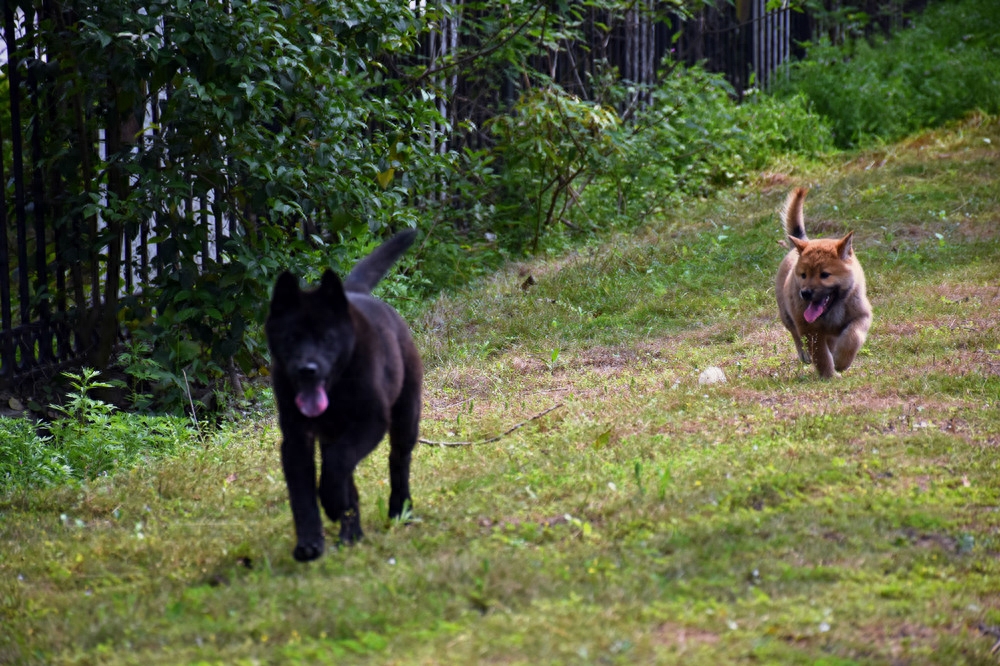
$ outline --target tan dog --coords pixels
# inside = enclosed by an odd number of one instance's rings
[[[776,280],[776,297],[782,322],[791,333],[802,363],[813,363],[822,378],[832,377],[849,368],[865,341],[872,319],[872,310],[867,298],[864,272],[852,249],[853,230],[841,239],[808,240],[804,227],[803,204],[807,188],[797,188],[787,196],[782,215],[787,235],[793,246],[780,265]],[[804,348],[802,338],[807,341],[808,351]]]

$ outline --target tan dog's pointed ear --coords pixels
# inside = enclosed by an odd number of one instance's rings
[[[805,250],[808,245],[808,241],[805,241],[790,235],[789,234],[788,238],[792,243],[796,250],[801,254]]]
[[[852,243],[853,231],[850,231],[848,234],[838,241],[837,246],[838,254],[841,260],[846,261],[853,254],[852,247]]]

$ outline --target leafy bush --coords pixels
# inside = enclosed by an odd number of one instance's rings
[[[526,91],[509,114],[496,117],[490,125],[497,143],[495,151],[502,158],[504,166],[502,177],[505,199],[512,203],[512,215],[523,222],[521,238],[537,250],[541,234],[570,207],[575,196],[574,185],[588,182],[620,149],[613,139],[620,122],[617,113],[611,108],[581,100],[554,85]]]
[[[106,275],[97,346],[87,361],[104,369],[114,357],[114,343],[121,326],[151,351],[156,377],[146,388],[160,408],[173,409],[184,403],[186,386],[210,387],[259,365],[263,349],[258,331],[274,276],[301,256],[321,260],[312,265],[336,267],[346,254],[330,247],[417,224],[428,192],[423,176],[447,170],[457,158],[426,140],[427,127],[444,125],[433,99],[398,75],[397,62],[411,57],[423,24],[409,5],[363,1],[358,3],[144,3],[133,0],[72,1],[61,10],[83,18],[70,29],[37,30],[38,47],[54,65],[51,78],[67,81],[48,90],[54,115],[46,127],[46,145],[68,147],[33,167],[59,176],[65,200],[49,208],[56,229],[84,229],[73,236],[82,256],[102,256]],[[145,262],[134,256],[132,269],[142,288],[131,290],[114,282],[123,274],[121,245],[140,236],[140,224],[155,222],[145,230],[154,249]],[[81,153],[101,131],[108,137],[103,155]],[[48,289],[55,295],[62,287],[52,273]],[[142,110],[155,106],[155,120]]]
[[[794,153],[806,157],[816,157],[830,151],[834,146],[831,128],[820,115],[816,113],[807,97],[801,94],[782,99],[757,92],[745,97],[744,102],[736,107],[735,117],[737,126],[741,128],[743,165],[752,170],[764,168],[778,155]]]
[[[90,479],[119,467],[128,467],[149,456],[163,455],[181,445],[194,442],[198,434],[187,419],[171,416],[154,416],[121,412],[113,406],[90,395],[94,389],[109,388],[110,384],[97,380],[98,372],[86,368],[79,375],[65,374],[75,390],[68,394],[66,405],[52,407],[61,415],[47,426],[48,435],[39,434],[39,425],[23,419],[0,418],[0,435],[5,443],[0,449],[0,488],[46,485]]]
[[[705,193],[743,178],[752,170],[763,168],[778,154],[796,152],[808,155],[820,154],[832,148],[829,129],[801,94],[780,100],[764,94],[751,95],[740,105],[734,101],[731,88],[722,75],[709,73],[698,67],[676,67],[660,86],[652,91],[652,103],[637,114],[633,122],[618,129],[614,139],[620,149],[603,174],[584,195],[588,220],[617,220],[627,226],[635,224],[679,195]]]
[[[826,40],[810,47],[807,58],[792,66],[789,81],[776,91],[782,97],[803,94],[811,101],[815,109],[831,123],[836,144],[842,147],[856,146],[872,139],[894,140],[922,127],[931,127],[979,109],[989,113],[1000,111],[1000,4],[992,0],[963,0],[959,2],[938,2],[917,18],[912,28],[897,32],[891,39],[855,40],[835,47]]]

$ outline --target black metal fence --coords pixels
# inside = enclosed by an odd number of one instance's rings
[[[161,244],[170,232],[155,220],[129,225],[106,223],[97,215],[66,214],[66,189],[75,186],[83,197],[108,197],[109,181],[105,191],[89,191],[88,177],[98,165],[81,164],[82,181],[71,185],[57,171],[43,168],[54,152],[68,149],[47,141],[46,122],[55,119],[43,34],[54,26],[67,27],[56,3],[40,2],[27,12],[4,2],[1,88],[7,107],[6,124],[0,123],[0,144],[3,158],[0,172],[0,387],[54,375],[62,365],[83,363],[117,335],[117,300],[141,289],[152,272],[163,269]],[[752,87],[768,87],[798,48],[797,44],[823,32],[836,37],[840,24],[788,9],[787,4],[767,12],[768,0],[750,0],[707,7],[691,20],[659,16],[657,0],[639,0],[623,20],[617,21],[609,34],[603,27],[606,16],[592,15],[594,43],[566,48],[532,63],[581,97],[590,98],[586,74],[610,64],[624,78],[644,86],[654,84],[658,66],[670,50],[679,62],[704,62],[708,69],[724,73],[739,96]],[[471,118],[479,123],[505,106],[505,100],[490,97],[454,76],[439,86],[448,93],[440,100],[442,113],[454,122]],[[155,127],[157,108],[152,104],[141,122],[110,110],[101,131],[89,138],[98,148],[78,151],[82,161],[114,152],[145,123]],[[229,222],[216,212],[211,196],[176,202],[181,213],[206,225],[200,250],[206,261],[218,260],[218,241],[230,235]],[[888,27],[902,22],[903,12],[925,3],[899,0],[866,0],[854,3],[864,5]],[[430,60],[458,47],[461,36],[455,26],[446,23],[426,41],[423,56]]]

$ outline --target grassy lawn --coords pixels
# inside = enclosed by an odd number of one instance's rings
[[[990,650],[1000,633],[1000,278],[1000,121],[980,117],[906,142],[813,164],[789,161],[740,188],[703,201],[692,200],[641,230],[602,239],[569,255],[518,265],[473,287],[430,303],[413,325],[427,365],[423,438],[482,441],[524,421],[524,426],[494,442],[456,448],[423,445],[414,456],[415,523],[387,524],[386,446],[358,470],[366,540],[306,566],[292,561],[293,531],[277,451],[279,437],[271,407],[178,456],[77,487],[20,492],[0,497],[0,663],[51,664],[321,663],[434,664],[767,664],[997,664]],[[810,185],[805,224],[812,238],[856,231],[854,246],[866,271],[875,317],[867,345],[845,376],[826,382],[797,361],[791,339],[777,318],[772,279],[784,251],[777,211],[791,186]],[[698,376],[708,365],[723,368],[727,383],[700,386]]]

